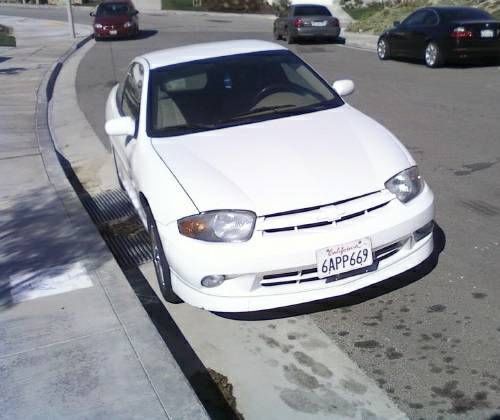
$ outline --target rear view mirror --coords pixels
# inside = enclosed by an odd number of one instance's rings
[[[96,16],[95,15],[95,11],[94,13],[93,11],[88,14],[92,17]]]
[[[355,89],[355,88],[354,84],[352,80],[338,80],[340,81],[335,81],[332,86],[335,91],[342,97],[347,96],[353,93]]]
[[[393,23],[394,27],[398,27],[401,23],[400,21],[394,21]]]
[[[105,123],[105,129],[106,133],[110,136],[134,136],[136,129],[136,123],[131,117],[127,116],[125,117],[121,117],[110,120]]]

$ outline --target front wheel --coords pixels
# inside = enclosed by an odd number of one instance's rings
[[[145,209],[147,216],[148,227],[152,248],[154,265],[157,279],[162,295],[167,302],[175,304],[183,302],[172,289],[170,269],[164,253],[163,248],[155,221],[149,208],[145,207]]]
[[[425,52],[425,62],[427,66],[431,68],[435,68],[440,67],[443,63],[443,57],[440,49],[438,45],[433,41],[428,43]]]
[[[377,53],[380,60],[388,60],[390,57],[390,47],[388,41],[383,38],[378,41],[377,46]]]

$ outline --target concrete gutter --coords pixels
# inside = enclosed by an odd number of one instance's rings
[[[87,241],[92,240],[96,249],[109,256],[105,264],[94,268],[97,280],[102,288],[111,307],[123,328],[132,347],[154,391],[164,410],[166,417],[170,419],[209,419],[208,415],[162,340],[113,257],[103,241],[97,229],[82,205],[67,177],[71,170],[70,165],[62,159],[60,153],[55,146],[49,124],[49,111],[55,82],[67,59],[92,37],[88,36],[73,45],[65,54],[58,59],[44,77],[37,91],[36,112],[36,135],[47,174],[71,220],[77,225],[85,230]]]

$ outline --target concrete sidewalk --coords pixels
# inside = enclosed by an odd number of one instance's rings
[[[72,42],[62,22],[0,17],[0,23],[14,27],[18,48],[0,48],[0,353],[0,418],[148,418],[191,419],[208,418],[207,414],[149,319],[66,179],[46,134],[40,134],[48,123],[40,111],[45,90],[36,93],[39,86],[45,87],[47,73],[58,58],[70,47]],[[76,29],[81,35],[89,29],[81,26]]]

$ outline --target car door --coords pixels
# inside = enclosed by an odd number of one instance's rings
[[[430,34],[439,21],[437,13],[430,9],[424,11],[423,16],[412,25],[412,29],[410,35],[410,41],[408,49],[408,55],[417,58],[423,58],[425,50]]]
[[[393,30],[391,46],[394,52],[399,55],[408,56],[414,56],[418,37],[418,32],[424,21],[427,11],[425,10],[418,10],[409,16],[399,25]]]
[[[144,75],[144,69],[141,63],[133,62],[130,66],[122,86],[118,93],[117,99],[119,103],[118,105],[121,116],[127,116],[132,118],[136,123],[136,128],[139,124],[140,107],[142,94]],[[116,163],[123,183],[129,194],[133,195],[135,191],[135,184],[131,168],[131,163],[137,144],[137,128],[136,132],[133,136],[113,136],[112,140],[115,153]]]

